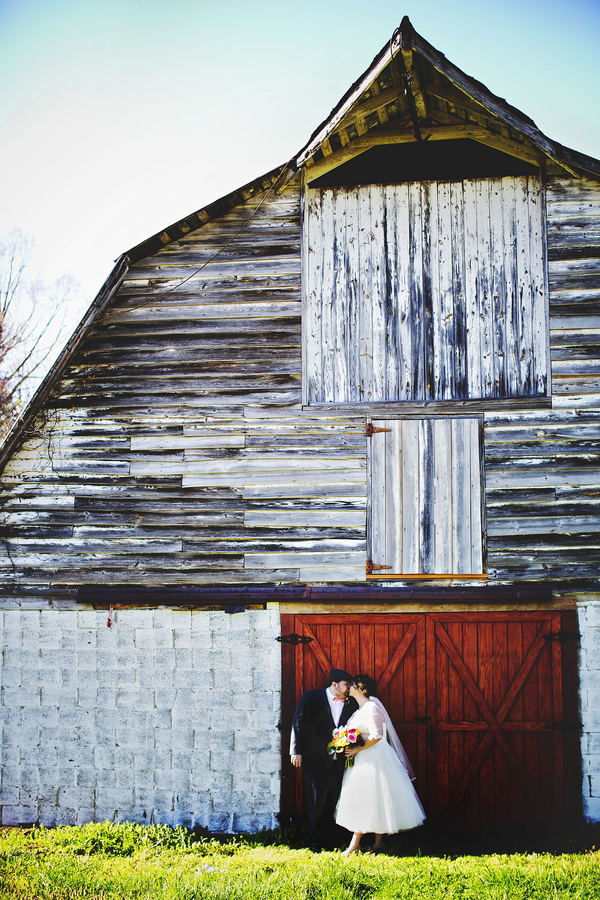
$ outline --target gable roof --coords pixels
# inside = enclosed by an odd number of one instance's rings
[[[531,119],[455,66],[413,29],[408,17],[404,17],[401,24],[368,68],[350,88],[297,154],[288,162],[171,225],[122,254],[73,335],[7,437],[0,451],[0,473],[18,446],[27,436],[29,427],[95,322],[102,314],[124,279],[129,267],[261,192],[282,190],[298,171],[305,168],[309,174],[333,167],[379,143],[413,142],[434,139],[471,138],[526,159],[541,161],[540,153],[573,174],[600,177],[600,161],[565,147],[545,136]]]
[[[600,177],[600,161],[563,146],[544,135],[530,118],[491,92],[480,82],[464,73],[415,31],[407,16],[368,68],[350,88],[325,120],[320,124],[300,151],[288,164],[280,180],[282,184],[303,166],[311,166],[316,156],[331,157],[331,165],[341,162],[355,151],[362,152],[377,141],[388,142],[470,137],[527,159],[529,148],[557,163],[573,175],[585,174]],[[385,108],[397,98],[397,107],[390,118]],[[347,129],[353,125],[358,133],[353,138],[348,136]],[[333,145],[330,139],[336,135],[337,139]]]

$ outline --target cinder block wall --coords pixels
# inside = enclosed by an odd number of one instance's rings
[[[280,766],[279,714],[281,674],[280,670],[279,617],[277,610],[253,611],[231,615],[221,612],[158,610],[117,610],[112,628],[107,627],[107,611],[31,610],[4,610],[3,615],[1,805],[1,822],[5,825],[40,822],[48,826],[110,820],[196,825],[222,831],[251,831],[274,825],[274,814],[279,810]]]
[[[578,610],[581,639],[580,660],[580,689],[581,719],[583,726],[581,743],[583,766],[583,812],[589,821],[600,821],[600,600],[579,605]]]

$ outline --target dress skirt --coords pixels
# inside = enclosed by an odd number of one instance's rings
[[[345,770],[341,792],[336,813],[336,822],[351,832],[390,834],[420,826],[425,819],[425,814],[407,771],[388,742],[384,738],[368,748],[355,754],[353,766]]]

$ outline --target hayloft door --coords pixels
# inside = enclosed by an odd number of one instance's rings
[[[282,726],[283,750],[282,810],[286,813],[302,812],[302,776],[291,768],[287,754],[291,717],[302,692],[322,685],[331,665],[372,675],[379,682],[379,696],[389,710],[417,775],[416,788],[430,819],[470,832],[500,827],[532,827],[564,811],[567,769],[577,782],[573,749],[565,751],[565,741],[576,746],[576,703],[563,710],[564,685],[575,687],[567,677],[575,671],[574,646],[566,647],[565,613],[535,611],[392,615],[299,615],[282,617],[282,635],[293,641],[283,644]]]

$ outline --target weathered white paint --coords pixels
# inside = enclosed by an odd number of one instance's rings
[[[370,441],[369,469],[370,485],[370,557],[373,564],[387,567],[380,575],[432,573],[439,574],[481,574],[483,569],[482,520],[482,480],[479,418],[373,420],[374,431]]]
[[[544,270],[542,200],[539,180],[531,177],[507,177],[458,182],[431,182],[307,190],[305,235],[304,336],[304,395],[307,403],[345,403],[493,398],[546,395],[547,389],[547,320]]]
[[[274,827],[279,805],[280,778],[279,719],[281,676],[278,611],[270,610],[228,615],[222,612],[166,610],[123,610],[115,613],[112,629],[107,627],[107,611],[37,610],[5,610],[3,615],[2,706],[2,786],[0,790],[1,824],[6,825],[40,822],[48,826],[107,820],[199,825],[218,831],[249,831]]]
[[[580,681],[580,703],[582,728],[581,747],[583,766],[583,779],[582,790],[584,814],[589,821],[600,821],[600,595],[590,595],[578,602],[579,624],[581,639],[579,675]]]

